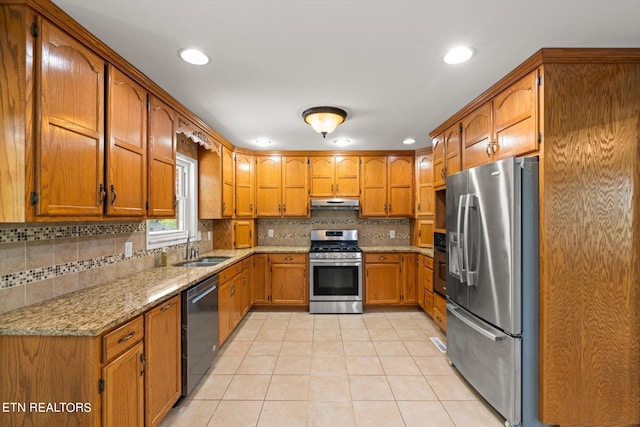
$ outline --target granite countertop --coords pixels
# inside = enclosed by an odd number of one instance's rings
[[[251,249],[223,250],[215,250],[201,256],[230,257],[225,261],[212,267],[185,267],[175,266],[159,267],[137,273],[108,283],[78,291],[6,313],[0,314],[0,335],[75,336],[98,336],[145,312],[164,301],[206,278],[255,253],[307,253],[310,249],[306,246],[259,246]],[[433,257],[433,250],[429,248],[420,248],[412,246],[382,247],[363,247],[364,252],[417,252]]]

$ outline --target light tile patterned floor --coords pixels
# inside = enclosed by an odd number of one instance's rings
[[[501,427],[504,421],[487,407],[449,365],[446,358],[428,338],[435,336],[447,341],[430,319],[420,311],[368,311],[361,315],[312,315],[307,312],[257,311],[249,313],[226,343],[208,374],[189,398],[182,400],[167,416],[160,427],[234,427],[238,426],[317,427],[375,427],[405,426],[410,427]]]

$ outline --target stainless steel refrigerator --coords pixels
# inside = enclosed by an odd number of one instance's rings
[[[446,178],[446,216],[448,273],[447,278],[447,353],[453,365],[490,405],[495,409],[512,425],[541,426],[538,417],[538,158],[508,158],[454,174]]]

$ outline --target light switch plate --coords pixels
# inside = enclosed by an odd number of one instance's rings
[[[268,237],[274,237],[274,230],[272,229],[268,229]]]
[[[128,258],[132,256],[133,252],[133,243],[131,242],[125,242],[124,253],[125,258]]]
[[[389,233],[389,237],[391,238],[395,238],[396,234],[395,230],[390,230]]]

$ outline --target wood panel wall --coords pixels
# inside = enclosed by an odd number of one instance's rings
[[[547,424],[586,425],[636,425],[640,419],[640,75],[640,63],[574,65],[562,64],[545,65],[544,96],[544,158],[542,166],[540,230],[541,234],[540,299],[541,420]]]

